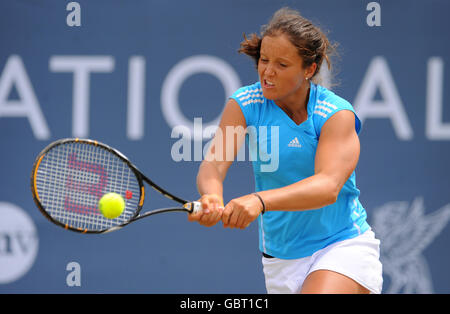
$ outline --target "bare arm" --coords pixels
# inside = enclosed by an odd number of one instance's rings
[[[245,129],[246,123],[244,116],[239,106],[234,99],[230,99],[227,104],[222,115],[221,121],[215,135],[206,157],[202,162],[200,166],[197,178],[197,184],[198,190],[201,195],[206,194],[217,194],[222,195],[222,184],[226,176],[228,170],[237,154],[237,153],[245,139],[244,134],[238,134],[229,132],[238,127]]]
[[[201,199],[203,207],[207,209],[195,215],[189,215],[189,221],[199,221],[202,225],[209,226],[213,225],[221,219],[221,211],[217,209],[223,206],[223,182],[229,169],[245,139],[245,134],[231,132],[236,129],[246,129],[246,123],[245,118],[239,106],[235,100],[230,99],[225,106],[220,123],[207,154],[199,167],[199,171],[197,177],[197,187],[199,192],[202,197]]]

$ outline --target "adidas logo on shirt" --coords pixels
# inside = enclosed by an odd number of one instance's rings
[[[296,136],[294,139],[289,142],[288,147],[301,147],[301,143],[300,145],[298,138]]]

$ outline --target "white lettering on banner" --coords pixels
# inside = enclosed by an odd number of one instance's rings
[[[426,128],[425,132],[428,139],[433,140],[450,140],[450,123],[443,123],[443,92],[444,70],[444,63],[442,58],[436,57],[429,58],[427,69],[427,92],[426,109],[427,107],[426,116]]]
[[[144,134],[144,121],[145,117],[144,113],[145,99],[145,67],[146,63],[144,57],[140,56],[132,56],[129,61],[128,91],[127,118],[127,137],[132,140],[138,140],[143,138]]]
[[[50,132],[47,123],[43,114],[22,60],[19,55],[11,55],[8,59],[0,78],[0,117],[23,117],[28,118],[31,128],[35,137],[40,140],[47,140],[50,136]],[[19,100],[8,100],[8,96],[9,96],[14,86],[19,96]]]
[[[161,107],[164,118],[170,127],[174,128],[180,125],[185,125],[190,129],[194,136],[194,140],[201,140],[203,132],[195,133],[193,123],[186,118],[180,109],[180,105],[178,101],[179,91],[183,83],[188,77],[198,73],[208,73],[218,78],[224,87],[226,98],[236,91],[241,85],[239,77],[231,66],[222,60],[216,57],[208,55],[199,55],[186,58],[174,66],[167,75],[163,83],[161,94]],[[206,126],[217,126],[219,123],[220,116]]]
[[[391,119],[394,130],[398,138],[402,140],[413,140],[413,132],[396,87],[387,63],[384,57],[378,56],[373,58],[370,64],[354,102],[354,107],[362,123],[368,118],[387,118]],[[378,101],[373,99],[378,88],[384,100]]]
[[[390,120],[396,137],[401,140],[413,140],[413,131],[386,60],[384,56],[376,56],[371,61],[355,98],[353,105],[362,122],[370,118]],[[205,138],[209,138],[203,130],[194,131],[194,123],[183,115],[178,100],[179,90],[186,79],[195,73],[208,73],[218,78],[223,86],[227,97],[241,86],[239,78],[231,66],[220,59],[212,56],[199,55],[187,58],[173,67],[164,80],[161,93],[161,106],[163,117],[171,128],[185,125],[189,130],[189,134],[194,135],[189,140],[200,141]],[[17,55],[10,55],[0,76],[0,118],[13,118],[26,117],[37,140],[48,140],[51,135],[49,128],[21,58]],[[89,108],[90,74],[94,72],[108,73],[114,71],[115,61],[112,56],[51,56],[48,67],[54,72],[73,72],[72,113],[72,136],[77,137],[89,137]],[[425,128],[424,133],[429,140],[450,140],[450,122],[445,123],[443,115],[444,75],[444,60],[440,57],[431,57],[427,64],[427,76]],[[128,75],[128,90],[126,128],[127,139],[140,140],[144,137],[145,121],[145,100],[146,62],[143,56],[133,56],[129,58]],[[330,75],[324,64],[321,70],[322,85],[326,86],[330,85]],[[219,123],[220,115],[204,126],[213,133]],[[8,99],[14,87],[19,99]],[[378,89],[383,100],[373,99]]]
[[[73,101],[72,134],[76,137],[88,137],[89,131],[89,102],[90,80],[90,72],[112,72],[114,69],[114,59],[110,56],[52,56],[49,63],[50,70],[54,72],[73,72],[74,77],[73,82]]]

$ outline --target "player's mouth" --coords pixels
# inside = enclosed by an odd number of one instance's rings
[[[272,82],[266,79],[264,79],[263,82],[263,87],[267,89],[274,88],[275,86],[276,85]]]

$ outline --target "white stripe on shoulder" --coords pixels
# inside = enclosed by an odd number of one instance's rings
[[[263,103],[264,101],[264,99],[251,99],[247,101],[242,103],[243,106],[245,106],[252,103]]]
[[[250,94],[261,93],[262,91],[261,87],[256,89],[248,89],[236,95],[237,99],[238,98],[245,95]]]
[[[330,113],[333,111],[329,108],[321,105],[317,105],[316,107],[317,109],[321,109],[329,113]]]
[[[240,101],[241,100],[242,101],[247,99],[251,97],[254,98],[258,97],[262,97],[264,95],[261,93],[257,93],[253,95],[251,94],[246,95],[248,96],[238,97]]]
[[[334,105],[326,101],[317,100],[318,105],[319,104],[322,104],[331,108],[335,110],[337,109],[337,106]]]
[[[256,103],[263,103],[264,101],[263,93],[262,92],[262,88],[250,88],[236,95],[235,97],[238,98],[242,105],[245,106],[249,104]]]
[[[315,109],[314,114],[317,114],[325,118],[327,118],[327,114],[326,114],[323,112],[316,110]]]

